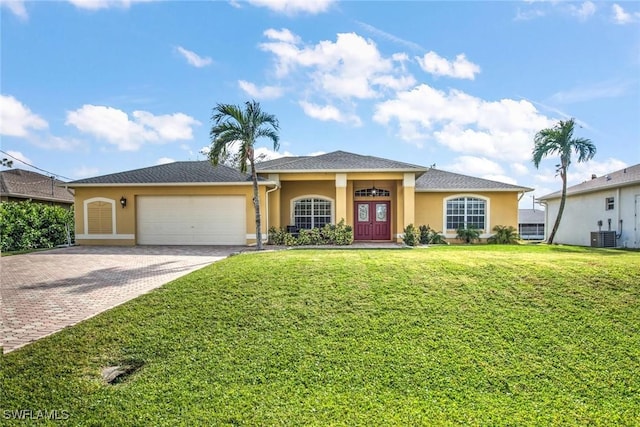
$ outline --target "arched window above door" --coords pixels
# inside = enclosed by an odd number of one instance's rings
[[[390,195],[390,191],[388,190],[383,189],[379,189],[374,186],[375,187],[364,189],[360,189],[355,191],[355,197],[389,197]]]

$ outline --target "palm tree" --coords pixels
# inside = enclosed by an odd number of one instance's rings
[[[273,115],[262,112],[259,103],[253,100],[245,103],[244,109],[237,105],[219,104],[214,108],[211,120],[213,124],[210,131],[211,147],[208,156],[213,165],[217,165],[222,160],[228,157],[228,151],[234,144],[239,144],[238,157],[238,166],[241,173],[246,173],[248,163],[250,166],[251,176],[253,183],[253,201],[255,209],[257,249],[262,250],[261,220],[258,181],[255,166],[254,146],[257,139],[265,137],[272,141],[274,150],[279,149],[279,138],[278,134],[279,126],[277,118]]]
[[[573,134],[575,122],[573,118],[566,121],[560,121],[552,128],[543,129],[536,134],[534,138],[535,145],[532,153],[535,167],[538,168],[540,163],[543,158],[556,154],[560,156],[560,164],[556,165],[557,169],[556,172],[560,174],[562,181],[562,189],[560,207],[552,230],[548,239],[548,243],[552,244],[560,223],[564,209],[566,200],[567,180],[567,171],[571,161],[572,152],[578,153],[578,162],[585,162],[593,158],[596,152],[596,147],[589,139],[583,138],[573,138]]]

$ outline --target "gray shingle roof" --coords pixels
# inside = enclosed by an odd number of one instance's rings
[[[458,191],[532,191],[532,188],[524,187],[495,181],[479,178],[464,175],[431,168],[416,180],[416,191],[449,191],[453,190]]]
[[[612,188],[622,187],[636,184],[640,184],[640,163],[605,175],[600,177],[593,178],[576,185],[567,188],[567,195],[586,193]],[[541,197],[537,200],[547,200],[561,197],[561,191],[557,191]]]
[[[533,189],[434,169],[429,169],[425,167],[371,156],[366,156],[340,151],[317,156],[285,157],[255,164],[257,171],[261,173],[331,171],[335,172],[366,171],[392,171],[415,172],[417,176],[416,191],[484,191],[529,191]],[[75,187],[97,185],[121,185],[140,184],[144,185],[165,184],[227,183],[251,182],[250,175],[241,173],[236,169],[221,165],[215,167],[208,161],[183,161],[78,180],[68,183],[68,187]]]
[[[52,201],[62,203],[73,203],[74,199],[73,193],[64,188],[60,187],[64,182],[39,173],[20,169],[12,169],[8,170],[0,171],[0,195],[14,198]]]
[[[537,209],[519,209],[519,224],[545,224],[545,211]]]
[[[78,180],[67,183],[70,187],[88,184],[143,184],[196,183],[227,183],[250,182],[250,175],[241,173],[236,169],[222,165],[214,166],[208,161],[181,161],[161,165]]]
[[[256,168],[260,173],[271,172],[318,171],[389,171],[393,170],[402,171],[414,171],[419,172],[428,170],[425,167],[396,161],[372,156],[367,156],[341,151],[336,151],[316,156],[288,157],[263,162],[256,164]]]

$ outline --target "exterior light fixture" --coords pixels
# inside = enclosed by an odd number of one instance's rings
[[[120,205],[121,203],[122,208],[125,208],[127,204],[127,200],[123,195],[120,200]]]
[[[378,191],[375,186],[373,186],[371,191],[371,195],[372,197],[376,197]]]

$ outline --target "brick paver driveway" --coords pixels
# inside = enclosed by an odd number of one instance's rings
[[[243,247],[196,246],[165,246],[110,247],[79,246],[0,258],[1,265],[0,286],[0,305],[2,313],[2,345],[5,353],[107,310],[182,276],[247,248]]]

